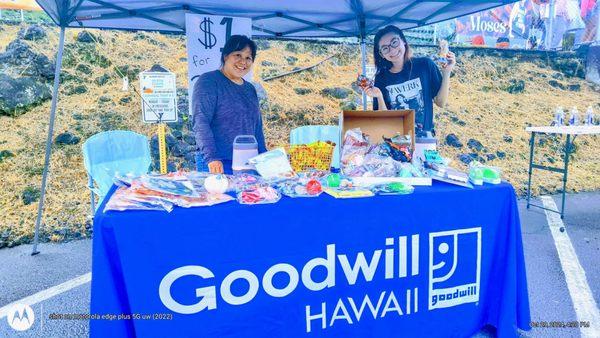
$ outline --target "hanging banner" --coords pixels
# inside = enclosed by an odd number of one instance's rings
[[[193,90],[196,79],[201,75],[207,72],[221,68],[221,55],[222,49],[231,35],[245,35],[251,38],[252,30],[252,23],[251,19],[238,17],[190,14],[186,14],[186,30],[188,61],[188,75],[189,85],[188,90],[190,106],[190,115],[194,114],[191,110],[193,97]],[[249,82],[252,78],[252,72],[249,72],[244,78]]]
[[[177,122],[178,118],[177,113],[176,80],[175,74],[170,72],[140,72],[140,82],[142,102],[143,121],[146,123],[163,122]]]
[[[555,2],[554,12],[550,13],[550,0],[522,0],[516,3],[462,17],[456,19],[456,43],[470,45],[502,48],[533,49],[554,49],[565,48],[569,49],[582,43],[590,43],[599,40],[600,5],[595,0],[576,2],[563,0]]]

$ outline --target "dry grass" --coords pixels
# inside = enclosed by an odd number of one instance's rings
[[[457,134],[464,145],[461,150],[442,145],[442,154],[455,160],[457,166],[464,168],[457,155],[471,152],[466,145],[470,137],[479,140],[487,150],[482,153],[506,152],[506,158],[487,161],[503,169],[505,178],[513,184],[519,193],[523,193],[527,176],[528,154],[528,134],[524,131],[526,124],[547,125],[552,117],[551,111],[558,105],[565,107],[577,106],[582,110],[590,104],[600,113],[600,94],[581,79],[568,79],[563,82],[581,84],[581,92],[565,91],[551,87],[547,82],[555,71],[529,62],[520,62],[492,57],[466,57],[460,60],[456,75],[452,79],[450,103],[446,109],[436,109],[436,121],[440,141],[449,133]],[[313,45],[300,44],[298,53],[287,50],[285,42],[270,42],[271,48],[259,52],[254,71],[255,78],[259,80],[261,74],[312,65],[332,54],[340,54],[314,70],[263,83],[269,97],[269,106],[263,111],[267,141],[272,146],[285,143],[291,128],[302,124],[336,123],[341,101],[319,94],[322,89],[328,87],[350,87],[359,69],[359,52],[346,46],[327,46],[323,51]],[[9,230],[9,245],[31,239],[37,210],[37,203],[25,206],[20,195],[27,186],[40,187],[50,104],[49,101],[16,118],[0,116],[0,150],[12,151],[16,155],[0,163],[0,169],[3,173],[0,194],[0,235]],[[106,86],[98,87],[93,80],[104,73],[115,75],[111,70],[92,65],[92,74],[76,73],[76,64],[64,66],[67,73],[76,74],[89,89],[86,94],[64,95],[73,82],[62,87],[54,134],[70,131],[84,140],[106,126],[126,128],[151,136],[152,128],[142,123],[139,100],[132,93],[122,92],[120,80],[114,77]],[[53,147],[43,223],[48,238],[54,241],[63,240],[65,232],[85,234],[86,216],[90,211],[80,145]],[[158,62],[178,75],[179,86],[187,87],[185,38],[144,32],[146,39],[134,39],[136,33],[93,32],[104,41],[98,51],[114,64],[135,66],[144,71]],[[600,189],[600,163],[597,156],[600,139],[580,137],[577,141],[578,148],[570,168],[568,187],[571,191]],[[534,193],[553,192],[560,188],[561,176],[552,173],[536,172]],[[537,157],[548,165],[548,158],[558,160],[554,165],[562,165],[558,140],[548,139],[545,146],[538,149]],[[51,30],[47,39],[32,46],[53,59],[56,51],[57,31]],[[510,79],[523,79],[526,83],[525,93],[510,94],[503,90]],[[5,30],[0,32],[0,51],[17,35],[18,27],[5,26]],[[74,41],[77,29],[67,33],[67,47],[78,61],[81,57]],[[294,88],[303,88],[312,91],[304,96],[295,93]],[[103,103],[97,101],[101,95],[109,95],[113,101]],[[123,104],[118,100],[131,96],[131,102]],[[512,136],[512,143],[504,142],[503,136]],[[296,57],[292,66],[285,57]],[[457,124],[452,118],[464,121],[464,126]],[[264,60],[275,65],[263,65]]]

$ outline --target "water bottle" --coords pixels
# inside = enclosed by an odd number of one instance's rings
[[[579,113],[576,106],[575,106],[571,109],[570,113],[569,124],[571,126],[575,126],[579,124]]]
[[[556,108],[554,118],[553,125],[556,126],[560,126],[564,125],[564,114],[565,116],[562,106],[561,108],[560,106]]]
[[[584,124],[589,126],[594,124],[594,112],[592,107],[590,105],[587,109],[585,117]]]

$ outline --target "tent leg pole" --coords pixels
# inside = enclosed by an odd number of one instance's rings
[[[59,39],[59,47],[57,55],[54,82],[50,116],[49,127],[46,145],[44,167],[41,186],[40,200],[38,206],[38,212],[35,227],[34,243],[33,246],[32,255],[38,254],[37,248],[39,240],[39,231],[43,210],[45,197],[46,187],[49,165],[54,125],[58,96],[58,92],[60,80],[60,76],[64,46],[65,34],[65,27],[61,27]]]
[[[555,5],[555,0],[551,0],[549,6],[549,11],[548,26],[546,26],[546,39],[545,44],[546,50],[548,50],[555,47],[551,44],[553,44],[554,36],[554,27]]]
[[[366,56],[366,43],[364,37],[361,37],[360,43],[361,47],[361,64],[362,74],[366,76],[366,61],[367,63]],[[363,109],[363,110],[367,111],[367,97],[365,92],[363,91],[362,95]]]

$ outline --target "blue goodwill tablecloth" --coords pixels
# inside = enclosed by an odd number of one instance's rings
[[[101,205],[94,224],[92,286],[91,295],[91,337],[372,337],[467,337],[478,332],[486,323],[495,326],[499,337],[517,337],[517,328],[529,329],[530,314],[519,217],[514,190],[509,184],[491,185],[470,189],[435,182],[432,187],[417,187],[413,194],[342,200],[323,195],[317,198],[283,199],[276,204],[248,206],[232,202],[211,207],[186,209],[177,208],[170,213],[150,211],[104,212]]]

